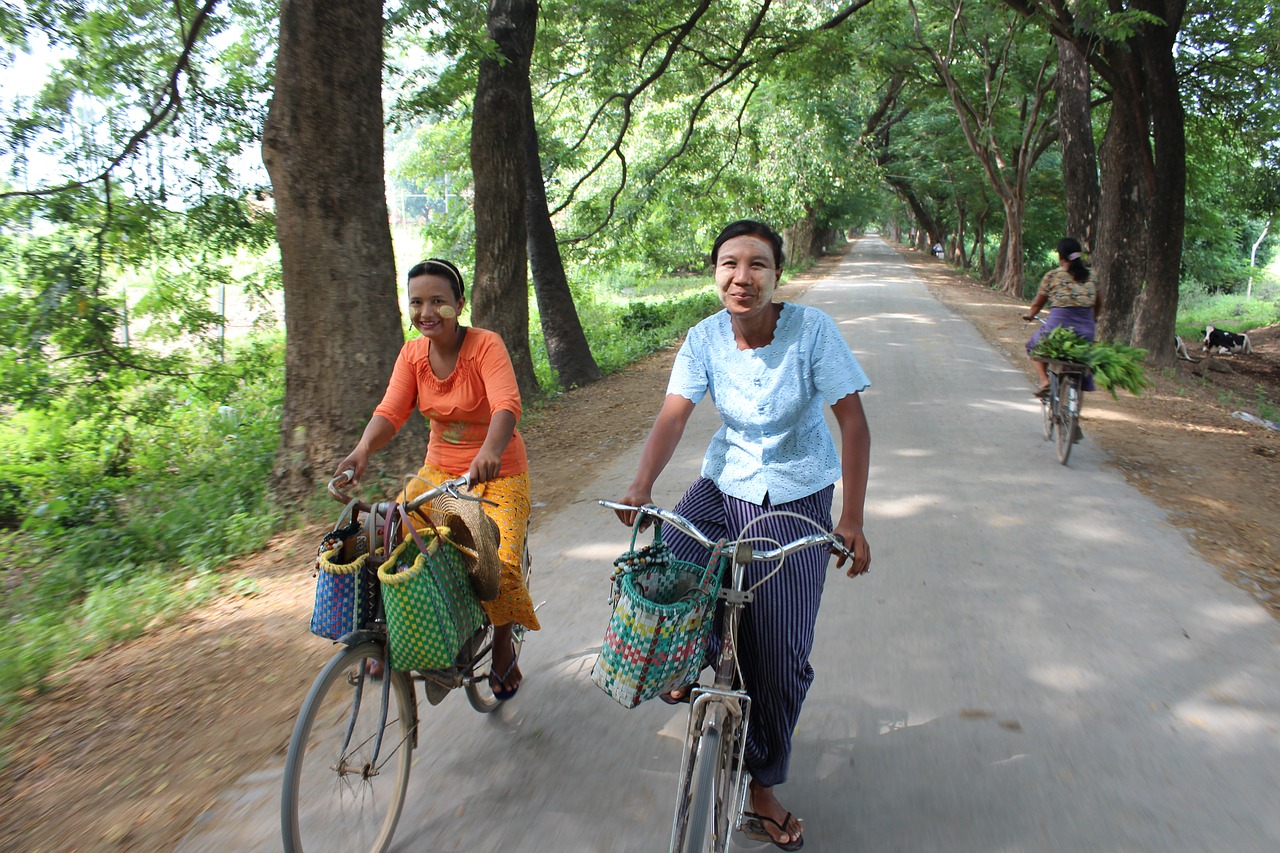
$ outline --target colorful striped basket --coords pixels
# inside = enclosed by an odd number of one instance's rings
[[[445,529],[425,528],[419,531],[406,524],[408,536],[391,554],[389,559],[378,569],[388,629],[391,668],[397,670],[431,670],[451,668],[464,642],[482,626],[484,615],[470,582],[462,556],[457,547],[440,535]]]
[[[676,559],[661,537],[661,523],[655,525],[653,544],[638,551],[634,548],[638,526],[633,532],[631,549],[616,559],[611,600],[614,607],[599,656],[590,675],[595,684],[626,708],[633,708],[643,701],[696,681],[705,663],[707,641],[712,625],[722,566],[721,558],[714,558],[706,567]]]
[[[360,524],[353,500],[347,507],[332,531],[325,536],[318,550],[315,566],[317,584],[310,629],[313,634],[335,641],[351,631],[356,630],[374,619],[379,602],[380,590],[374,566],[369,565],[369,531]]]

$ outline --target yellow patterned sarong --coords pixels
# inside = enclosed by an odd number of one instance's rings
[[[499,477],[471,488],[471,493],[495,502],[497,506],[482,504],[483,510],[496,524],[500,532],[499,557],[502,564],[499,592],[495,599],[480,604],[494,626],[515,622],[530,630],[540,630],[529,591],[523,581],[521,568],[523,552],[531,509],[531,502],[528,473],[518,475]],[[406,501],[456,476],[428,463],[422,468],[396,500]]]

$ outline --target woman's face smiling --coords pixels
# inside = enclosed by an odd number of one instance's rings
[[[720,246],[715,265],[715,277],[718,294],[722,303],[732,316],[745,318],[759,314],[768,309],[781,274],[775,263],[772,246],[761,238],[749,235],[741,235],[728,240]]]
[[[457,327],[457,319],[466,300],[455,297],[451,281],[445,277],[427,274],[414,277],[407,282],[408,303],[412,325],[425,337],[438,340],[449,340]]]

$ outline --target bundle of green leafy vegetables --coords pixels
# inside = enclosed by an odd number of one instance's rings
[[[1083,363],[1089,367],[1098,386],[1110,392],[1114,398],[1118,388],[1137,395],[1149,385],[1144,369],[1145,349],[1102,341],[1090,343],[1068,327],[1055,327],[1039,342],[1032,352],[1033,356]]]

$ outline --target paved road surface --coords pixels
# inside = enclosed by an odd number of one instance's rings
[[[935,301],[890,248],[873,236],[862,240],[831,276],[810,288],[803,300],[834,315],[874,383],[864,397],[874,437],[867,524],[874,560],[871,575],[854,581],[830,574],[813,663],[818,673],[796,735],[791,779],[778,793],[806,822],[806,850],[1011,853],[1015,851],[1280,851],[1276,782],[1280,751],[1280,627],[1246,595],[1220,579],[1154,505],[1104,464],[1102,451],[1086,439],[1064,469],[1039,435],[1040,417],[1028,380],[984,342],[972,327]],[[592,686],[587,677],[605,625],[608,563],[625,545],[628,533],[592,501],[624,492],[640,448],[587,470],[581,497],[534,536],[535,592],[545,630],[528,641],[522,663],[527,679],[519,697],[490,718],[479,717],[458,694],[425,714],[421,747],[395,851],[665,851],[683,716],[657,701],[627,712]],[[278,851],[278,765],[248,777],[205,815],[181,849],[187,851]],[[704,400],[654,497],[669,507],[693,477],[718,418]]]

